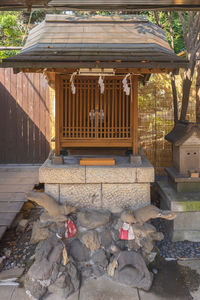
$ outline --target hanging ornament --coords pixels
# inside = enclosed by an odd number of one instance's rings
[[[78,72],[74,72],[71,76],[70,80],[71,84],[71,88],[72,94],[75,94],[76,92],[76,88],[74,84],[74,78],[77,73]]]
[[[133,226],[132,228],[131,224],[127,223],[123,223],[123,225],[120,230],[119,238],[123,240],[133,240],[135,237],[133,230]]]
[[[130,75],[130,73],[128,73],[124,78],[122,81],[123,85],[124,92],[125,92],[128,97],[130,94],[130,87],[128,86],[127,77],[131,76]]]
[[[70,238],[74,236],[75,234],[76,236],[77,230],[77,229],[73,221],[69,218],[68,218],[65,224],[66,231],[65,234],[65,238]]]
[[[103,80],[100,74],[99,78],[98,83],[100,87],[101,94],[105,93],[104,92],[104,88],[105,88]]]

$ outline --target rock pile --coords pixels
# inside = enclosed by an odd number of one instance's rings
[[[51,206],[56,206],[56,214],[53,213],[49,214],[47,199],[43,194],[42,199],[46,200],[44,206],[47,211],[42,213],[39,220],[34,223],[31,240],[31,243],[37,243],[34,262],[25,276],[25,288],[28,295],[35,299],[42,299],[45,294],[53,293],[56,298],[66,299],[72,293],[80,288],[80,284],[84,284],[91,277],[96,278],[106,273],[113,279],[129,286],[149,290],[151,286],[153,278],[152,273],[148,270],[147,265],[149,258],[156,257],[152,253],[154,246],[154,241],[163,239],[162,233],[156,232],[155,227],[148,222],[152,217],[174,218],[169,213],[161,211],[153,206],[143,208],[144,214],[142,213],[142,209],[134,211],[125,211],[121,213],[121,216],[117,214],[112,214],[108,211],[87,209],[74,212],[73,208],[65,206],[64,208],[56,203],[54,199],[50,201]],[[77,232],[72,238],[66,238],[66,220],[70,220],[67,214],[72,212],[70,218],[77,228]],[[124,240],[120,239],[120,232],[125,224],[131,229],[132,235],[132,240]],[[36,202],[42,205],[42,201],[38,200],[39,194]],[[33,193],[30,200],[34,200]],[[60,218],[59,211],[62,213]]]

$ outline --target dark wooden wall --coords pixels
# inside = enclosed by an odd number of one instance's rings
[[[50,149],[50,97],[49,88],[43,75],[34,73],[26,74],[20,73],[14,76],[12,69],[0,69],[0,163],[30,163],[32,164],[44,162],[49,153]]]

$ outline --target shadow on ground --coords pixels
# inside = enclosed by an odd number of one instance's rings
[[[200,275],[196,271],[184,266],[179,265],[176,261],[165,261],[162,257],[158,257],[153,264],[149,268],[158,270],[158,273],[154,277],[153,285],[150,292],[165,298],[169,298],[170,300],[175,299],[188,300],[193,299],[190,293],[191,292],[197,291],[200,285]]]

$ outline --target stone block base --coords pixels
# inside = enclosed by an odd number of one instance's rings
[[[200,230],[174,230],[172,233],[172,241],[174,242],[178,241],[182,241],[186,240],[194,242],[199,242],[200,240]]]
[[[68,203],[78,207],[98,208],[109,209],[111,212],[116,213],[120,212],[125,208],[132,208],[136,209],[144,206],[150,204],[150,184],[103,184],[45,184],[45,192],[56,199],[60,203]]]
[[[177,172],[176,169],[172,168],[166,168],[166,172],[167,172],[170,184],[171,185],[172,185],[175,190],[179,193],[189,193],[200,192],[200,177],[189,177],[189,175],[182,175]]]
[[[64,163],[64,159],[62,155],[56,156],[53,155],[51,160],[52,164],[58,165],[62,165]]]
[[[150,204],[150,182],[154,182],[154,169],[150,163],[143,157],[141,166],[134,164],[130,164],[128,157],[115,157],[116,162],[116,166],[79,166],[79,157],[69,157],[71,156],[65,158],[65,164],[60,166],[52,165],[48,159],[40,169],[39,174],[39,181],[45,183],[45,192],[53,197],[60,203],[68,202],[68,203],[76,206],[92,208],[99,208],[108,209],[115,213],[119,212],[125,208],[138,208]]]
[[[196,241],[194,242],[200,241],[200,208],[199,193],[177,193],[173,188],[168,182],[158,182],[159,192],[161,199],[161,208],[170,210],[177,213],[177,217],[172,221],[170,221],[168,228],[168,232],[173,241],[184,241],[182,240]]]

